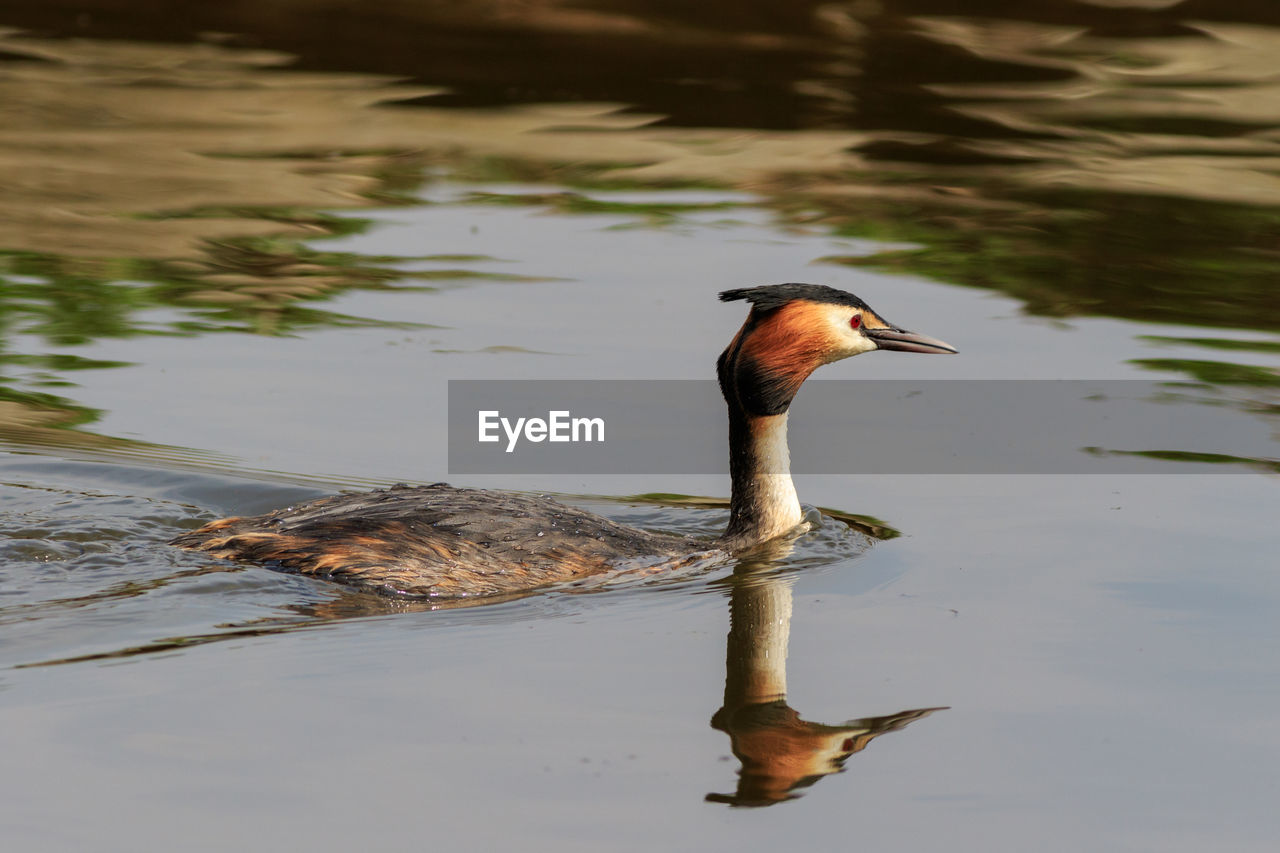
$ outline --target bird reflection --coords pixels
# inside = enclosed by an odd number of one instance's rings
[[[723,582],[730,590],[730,617],[723,706],[711,718],[712,727],[729,735],[732,751],[741,763],[736,791],[732,794],[708,793],[706,800],[736,806],[765,806],[795,798],[798,791],[831,774],[841,772],[847,759],[882,734],[899,730],[942,707],[924,708],[830,724],[806,721],[787,703],[786,664],[791,617],[793,576],[777,572],[792,548],[792,542],[774,541],[754,550],[749,558],[740,560],[733,575]],[[20,668],[133,657],[229,640],[274,635],[352,619],[443,609],[439,601],[391,598],[339,587],[330,598],[286,605],[287,615],[217,626],[217,630],[155,640],[139,645],[16,665]],[[139,596],[179,580],[214,573],[242,571],[220,564],[180,571],[144,586],[134,583],[116,585],[92,594],[45,603],[70,608],[88,607],[106,601]],[[473,613],[506,622],[511,617],[503,602],[517,606],[522,595],[447,602],[445,609],[485,604]],[[869,526],[852,516],[838,519],[874,537],[881,538],[892,529]],[[585,593],[590,589],[564,590]]]
[[[902,711],[889,715],[856,719],[833,725],[806,721],[786,701],[786,662],[792,606],[791,577],[765,573],[766,565],[742,564],[731,580],[731,616],[727,647],[724,703],[711,719],[712,727],[729,735],[733,753],[741,763],[737,789],[733,794],[708,793],[706,800],[736,806],[766,806],[798,797],[798,792],[832,773],[842,772],[845,761],[881,735],[905,728],[908,724],[945,708],[937,707]]]

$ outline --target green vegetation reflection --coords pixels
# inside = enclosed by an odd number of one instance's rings
[[[324,328],[407,325],[335,312],[324,304],[353,289],[430,291],[480,281],[538,283],[497,260],[430,245],[421,257],[367,256],[324,250],[324,239],[365,232],[368,208],[432,203],[434,185],[469,185],[452,203],[530,205],[568,215],[620,215],[647,229],[754,203],[774,213],[780,225],[896,244],[868,255],[829,257],[830,263],[872,267],[1007,293],[1035,314],[1058,317],[1090,315],[1209,328],[1280,331],[1280,302],[1273,293],[1280,267],[1280,138],[1275,133],[1274,57],[1280,48],[1280,27],[1263,14],[1253,23],[1184,21],[1175,6],[1132,13],[1073,6],[1069,28],[1054,10],[978,1],[965,17],[931,18],[932,4],[899,1],[793,9],[771,48],[690,20],[700,37],[682,46],[636,31],[634,49],[595,59],[633,63],[622,76],[538,78],[555,64],[502,68],[532,96],[507,102],[484,94],[498,72],[486,63],[475,82],[468,55],[426,81],[453,77],[450,90],[401,82],[416,75],[299,70],[289,54],[207,43],[38,38],[12,31],[0,36],[7,75],[0,88],[39,102],[10,116],[0,148],[0,325],[0,376],[9,422],[84,427],[98,416],[67,397],[76,370],[120,367],[69,351],[96,341],[142,335],[301,334]],[[1269,389],[1277,384],[1271,368],[1178,357],[1133,362],[1221,387]],[[698,73],[711,49],[752,61],[725,65],[744,77],[710,97]],[[1275,340],[1231,341],[1225,336],[1152,339],[1151,343],[1273,355]],[[611,197],[619,190],[712,189],[752,195],[684,199]],[[499,45],[524,24],[516,14],[498,35],[478,22],[469,44]],[[354,65],[383,56],[385,46],[366,39],[348,45]],[[769,86],[736,87],[766,68]],[[640,73],[643,86],[608,87]],[[565,47],[568,66],[592,67]],[[667,10],[672,22],[697,13]]]

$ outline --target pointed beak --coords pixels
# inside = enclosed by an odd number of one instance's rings
[[[944,353],[953,354],[959,352],[954,347],[940,340],[925,335],[892,328],[864,328],[864,334],[875,342],[878,349],[922,353]]]

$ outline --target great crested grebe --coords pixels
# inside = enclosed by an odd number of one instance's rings
[[[790,474],[786,431],[788,407],[804,380],[819,366],[876,349],[926,353],[955,353],[949,344],[890,325],[855,295],[826,286],[793,283],[728,290],[719,294],[721,301],[746,300],[751,306],[747,320],[717,362],[718,380],[728,407],[732,489],[730,521],[722,536],[709,541],[639,530],[546,498],[437,484],[335,496],[257,516],[220,519],[172,540],[174,545],[234,560],[245,560],[406,596],[444,598],[511,595],[657,559],[659,567],[681,565],[675,558],[738,553],[797,529],[803,517]]]

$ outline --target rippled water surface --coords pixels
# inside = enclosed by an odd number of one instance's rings
[[[1280,182],[1280,14],[1269,2],[1161,0],[790,3],[555,2],[426,4],[296,0],[225,4],[40,0],[0,8],[0,679],[0,828],[12,850],[399,849],[657,850],[800,849],[1273,850],[1280,831],[1273,804],[1280,750],[1276,470],[1280,470]],[[625,577],[483,606],[442,608],[172,549],[169,539],[220,515],[257,513],[342,490],[439,481],[542,492],[637,526],[713,537],[726,520],[727,477],[647,468],[623,474],[481,475],[448,470],[448,379],[708,379],[744,312],[714,298],[725,287],[804,280],[852,290],[894,321],[956,344],[956,358],[880,354],[825,368],[819,377],[903,382],[903,434],[963,457],[952,471],[1009,470],[943,411],[911,421],[909,399],[931,380],[966,380],[977,396],[997,380],[1141,380],[1148,435],[1110,447],[1068,422],[1033,424],[1059,454],[1118,460],[1111,474],[880,474],[867,397],[792,408],[793,439],[834,473],[797,477],[801,499],[826,513],[812,533],[736,562],[702,562],[671,577]],[[1129,410],[1098,394],[1086,401],[1105,420]],[[1178,429],[1212,408],[1214,435]],[[669,399],[672,424],[692,416]]]

